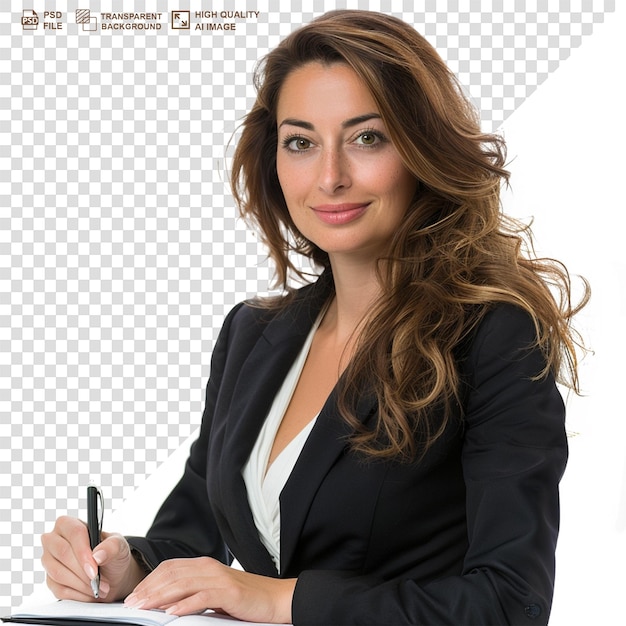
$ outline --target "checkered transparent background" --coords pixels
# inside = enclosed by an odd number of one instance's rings
[[[259,10],[259,19],[237,20],[236,32],[177,31],[169,27],[172,4],[164,0],[142,2],[58,0],[52,8],[63,12],[62,31],[22,30],[22,9],[33,8],[43,17],[44,3],[3,0],[0,22],[0,615],[21,602],[43,578],[38,535],[50,528],[58,514],[82,515],[85,482],[91,477],[103,487],[110,508],[114,509],[198,427],[212,346],[227,310],[244,297],[268,290],[272,275],[263,250],[237,219],[224,171],[238,121],[254,100],[249,80],[256,60],[294,28],[331,8],[362,8],[392,13],[411,23],[431,41],[454,70],[480,110],[486,131],[496,129],[558,66],[614,7],[614,0],[456,1],[293,1],[289,4],[274,0],[233,8]],[[75,23],[75,10],[88,5],[100,24],[99,11],[162,11],[162,31],[87,32]],[[202,10],[200,0],[188,0],[181,9]]]

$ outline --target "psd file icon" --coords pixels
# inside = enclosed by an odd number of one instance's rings
[[[39,23],[39,18],[37,13],[33,10],[23,10],[21,22],[23,30],[37,30]]]

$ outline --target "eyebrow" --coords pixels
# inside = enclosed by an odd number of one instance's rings
[[[351,118],[342,122],[341,126],[345,129],[368,121],[372,119],[381,119],[380,115],[376,113],[368,113]],[[308,130],[313,131],[315,128],[313,124],[309,122],[292,118],[286,118],[279,124],[279,128],[285,125],[289,125],[299,127]]]

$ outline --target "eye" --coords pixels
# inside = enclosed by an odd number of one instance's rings
[[[365,145],[372,145],[376,142],[377,138],[375,134],[367,132],[360,135],[359,140]]]
[[[286,137],[283,141],[283,146],[289,150],[295,152],[300,152],[308,150],[312,146],[312,142],[304,137],[298,136],[292,136]]]
[[[355,140],[356,144],[366,147],[373,147],[380,143],[385,141],[385,137],[377,131],[367,130],[359,133]]]

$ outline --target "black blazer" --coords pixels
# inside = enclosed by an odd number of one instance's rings
[[[281,495],[281,577],[298,577],[292,608],[294,624],[455,624],[547,624],[553,591],[554,557],[559,522],[558,487],[567,459],[563,402],[552,378],[531,380],[544,367],[541,353],[528,347],[535,337],[531,318],[511,305],[499,305],[487,314],[459,359],[464,385],[464,417],[452,420],[441,438],[419,463],[370,461],[350,451],[345,439],[349,431],[337,412],[334,392],[327,400]],[[234,556],[247,571],[277,577],[276,569],[255,528],[241,472],[274,397],[329,294],[328,280],[301,289],[291,306],[276,314],[240,303],[228,316],[214,348],[200,435],[192,447],[182,479],[164,503],[146,537],[128,539],[152,567],[168,558],[209,555],[228,563]],[[364,423],[376,416],[376,405],[365,389],[357,410]]]

